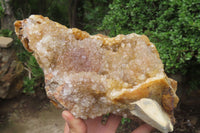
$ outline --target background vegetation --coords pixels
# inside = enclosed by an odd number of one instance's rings
[[[133,32],[147,35],[156,46],[160,54],[160,56],[165,66],[165,70],[169,74],[181,75],[185,83],[188,87],[188,90],[199,89],[200,83],[200,16],[200,0],[120,0],[56,0],[58,1],[50,0],[9,0],[15,19],[23,19],[32,14],[41,14],[48,17],[53,20],[70,27],[76,27],[86,31],[91,34],[95,34],[98,32],[111,36],[115,36],[118,34],[128,34]],[[24,92],[29,92],[33,93],[35,88],[43,76],[42,70],[38,66],[35,59],[31,54],[24,51],[17,39],[15,39],[15,44],[20,46],[18,54],[19,58],[29,70],[31,74],[31,79],[29,74],[24,79]],[[0,4],[0,14],[1,20],[5,18],[5,9]],[[0,34],[3,34],[6,30],[2,28]],[[1,27],[5,24],[1,22]]]

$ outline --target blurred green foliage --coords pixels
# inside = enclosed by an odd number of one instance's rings
[[[32,78],[33,79],[29,79],[29,77],[24,77],[23,84],[23,93],[32,94],[36,93],[35,92],[35,90],[34,86],[36,86],[36,83],[34,79]]]
[[[123,125],[127,123],[130,123],[131,121],[131,119],[129,118],[124,118],[124,116],[121,120],[121,124]]]
[[[1,1],[0,4],[0,18],[3,16],[4,12],[4,10],[1,4]]]
[[[69,6],[68,3],[68,1],[66,0],[56,0],[58,1],[53,0],[52,1],[47,10],[47,14],[46,15],[51,19],[60,23],[64,25],[69,26],[68,21],[68,11],[67,7]]]
[[[19,52],[17,53],[18,57],[19,60],[24,63],[25,69],[27,71],[27,75],[24,78],[23,92],[25,93],[29,93],[30,94],[35,93],[35,90],[37,87],[40,88],[42,87],[37,85],[40,84],[43,82],[44,82],[44,76],[43,71],[39,66],[34,56],[33,55],[22,48],[22,46],[20,46],[18,44],[22,45],[21,44],[18,39],[14,42],[20,47],[18,48]]]
[[[7,29],[4,29],[0,30],[0,36],[8,37],[12,37],[13,33],[13,31]]]
[[[24,19],[28,17],[32,14],[39,14],[44,16],[48,16],[51,19],[65,25],[68,25],[68,8],[66,7],[70,6],[68,4],[68,0],[32,0],[26,1],[28,0],[12,0],[11,4],[13,8],[13,9],[16,19],[21,20],[19,19]]]
[[[78,15],[82,15],[83,20],[82,20],[81,24],[83,28],[81,29],[85,30],[91,34],[97,34],[95,33],[99,32],[98,27],[102,24],[102,20],[109,10],[108,5],[113,1],[105,0],[93,0],[92,2],[88,0],[89,1],[86,1],[82,2],[82,7],[80,8],[79,6],[78,11],[80,11]]]

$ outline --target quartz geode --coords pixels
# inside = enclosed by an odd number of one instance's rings
[[[130,112],[134,107],[130,104],[143,98],[148,98],[156,101],[168,115],[172,122],[174,122],[173,109],[177,106],[178,98],[175,93],[177,86],[177,82],[169,78],[168,78],[164,72],[163,65],[155,46],[149,40],[145,35],[138,35],[134,33],[126,35],[121,35],[111,38],[100,34],[94,35],[90,35],[86,32],[74,28],[70,29],[62,25],[52,21],[45,17],[38,15],[31,15],[30,18],[15,22],[15,30],[17,35],[27,50],[33,53],[45,75],[45,86],[46,92],[49,98],[60,106],[70,111],[73,115],[84,119],[89,118],[94,118],[108,113],[112,113],[117,115],[121,115],[125,117],[130,117],[134,116]]]

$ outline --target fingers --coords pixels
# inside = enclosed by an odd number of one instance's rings
[[[116,131],[117,128],[121,120],[121,117],[114,115],[110,115],[108,120],[106,124],[106,128],[107,126],[109,130],[110,128],[110,131]]]
[[[147,124],[144,124],[140,126],[131,133],[149,133],[153,130],[153,126],[152,128],[151,126]]]
[[[70,133],[69,127],[67,121],[65,124],[64,133]]]
[[[63,111],[62,114],[62,116],[66,122],[65,129],[64,133],[86,133],[86,129],[87,129],[85,124],[83,120],[79,119],[76,119],[71,113],[67,111]]]
[[[121,118],[121,117],[113,115],[109,116],[107,123],[105,124],[107,125],[103,125],[101,122],[102,118],[100,117],[98,117],[94,119],[90,119],[86,120],[87,128],[88,133],[95,133],[93,132],[98,133],[115,133],[118,126],[120,122]]]
[[[63,111],[62,114],[62,116],[66,122],[65,129],[64,128],[64,133],[86,133],[87,131],[87,127],[88,125],[88,133],[94,133],[94,130],[97,133],[103,133],[101,132],[110,133],[115,133],[116,130],[120,122],[121,119],[122,118],[117,116],[111,115],[109,118],[106,124],[107,125],[102,125],[101,122],[101,117],[96,118],[94,119],[90,119],[86,120],[87,125],[85,123],[82,119],[76,119],[71,113],[67,111]],[[143,124],[132,132],[133,133],[150,133],[153,129],[154,128],[147,124]]]

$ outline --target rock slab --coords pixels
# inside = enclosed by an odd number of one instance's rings
[[[0,37],[0,47],[3,48],[7,48],[11,46],[13,41],[13,39],[9,37]]]

